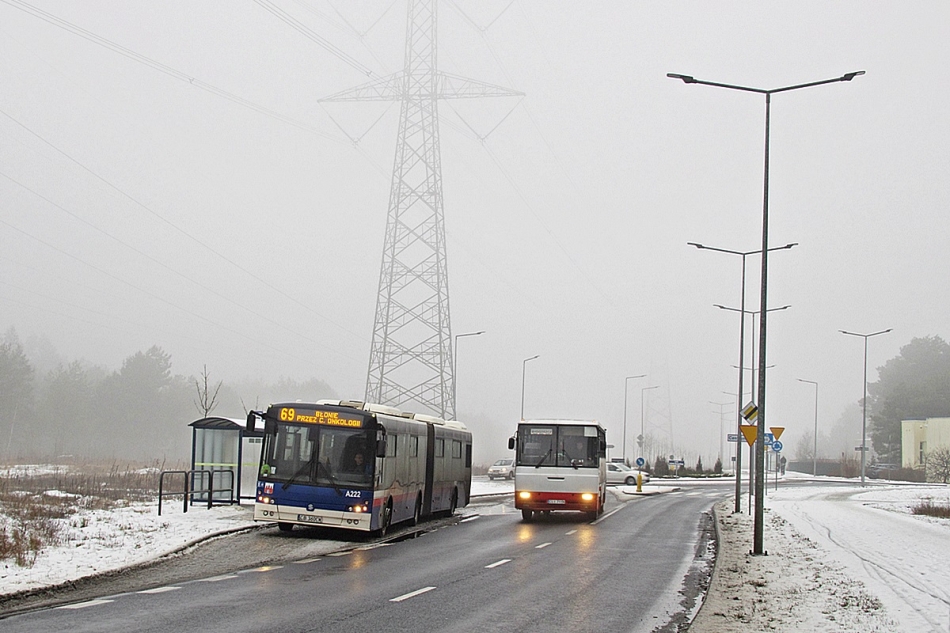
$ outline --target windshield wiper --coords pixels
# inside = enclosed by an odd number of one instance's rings
[[[339,496],[342,496],[343,494],[342,490],[334,478],[330,471],[329,467],[318,461],[317,463],[318,469],[318,475],[319,473],[319,469],[322,467],[331,485],[335,490]]]
[[[305,472],[310,469],[310,468],[313,463],[314,459],[313,457],[307,462],[295,473],[288,480],[282,484],[282,490],[286,490]]]
[[[547,458],[551,455],[552,452],[549,448],[549,450],[541,459],[535,466],[535,468],[539,468]]]

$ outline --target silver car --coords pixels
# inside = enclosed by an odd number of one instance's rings
[[[514,477],[514,459],[499,459],[491,466],[489,468],[487,473],[490,480],[494,480],[496,478],[503,478],[509,480]]]
[[[607,485],[636,485],[638,474],[642,476],[642,482],[646,483],[650,481],[650,477],[649,473],[631,468],[622,463],[616,463],[612,462],[607,464]]]

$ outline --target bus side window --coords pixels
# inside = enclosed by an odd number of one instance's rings
[[[452,458],[458,459],[462,457],[462,445],[461,441],[453,440],[452,443]]]
[[[399,435],[395,434],[391,434],[387,439],[386,446],[386,457],[395,457],[397,453],[397,442]]]
[[[440,458],[444,457],[444,439],[435,439],[434,450],[434,457]]]
[[[471,468],[472,464],[472,444],[466,444],[465,459],[465,468]]]

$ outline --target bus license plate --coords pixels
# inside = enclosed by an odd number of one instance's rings
[[[561,499],[550,499],[546,502],[549,504],[565,504],[565,500]]]
[[[323,517],[298,514],[296,519],[301,522],[314,523],[323,523]]]

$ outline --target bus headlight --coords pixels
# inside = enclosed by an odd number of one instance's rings
[[[595,495],[591,493],[583,493],[581,496],[582,500],[585,501],[589,502],[594,500],[595,499]]]
[[[531,493],[527,491],[522,491],[518,493],[519,498],[527,500],[528,499],[530,499],[531,495]]]

